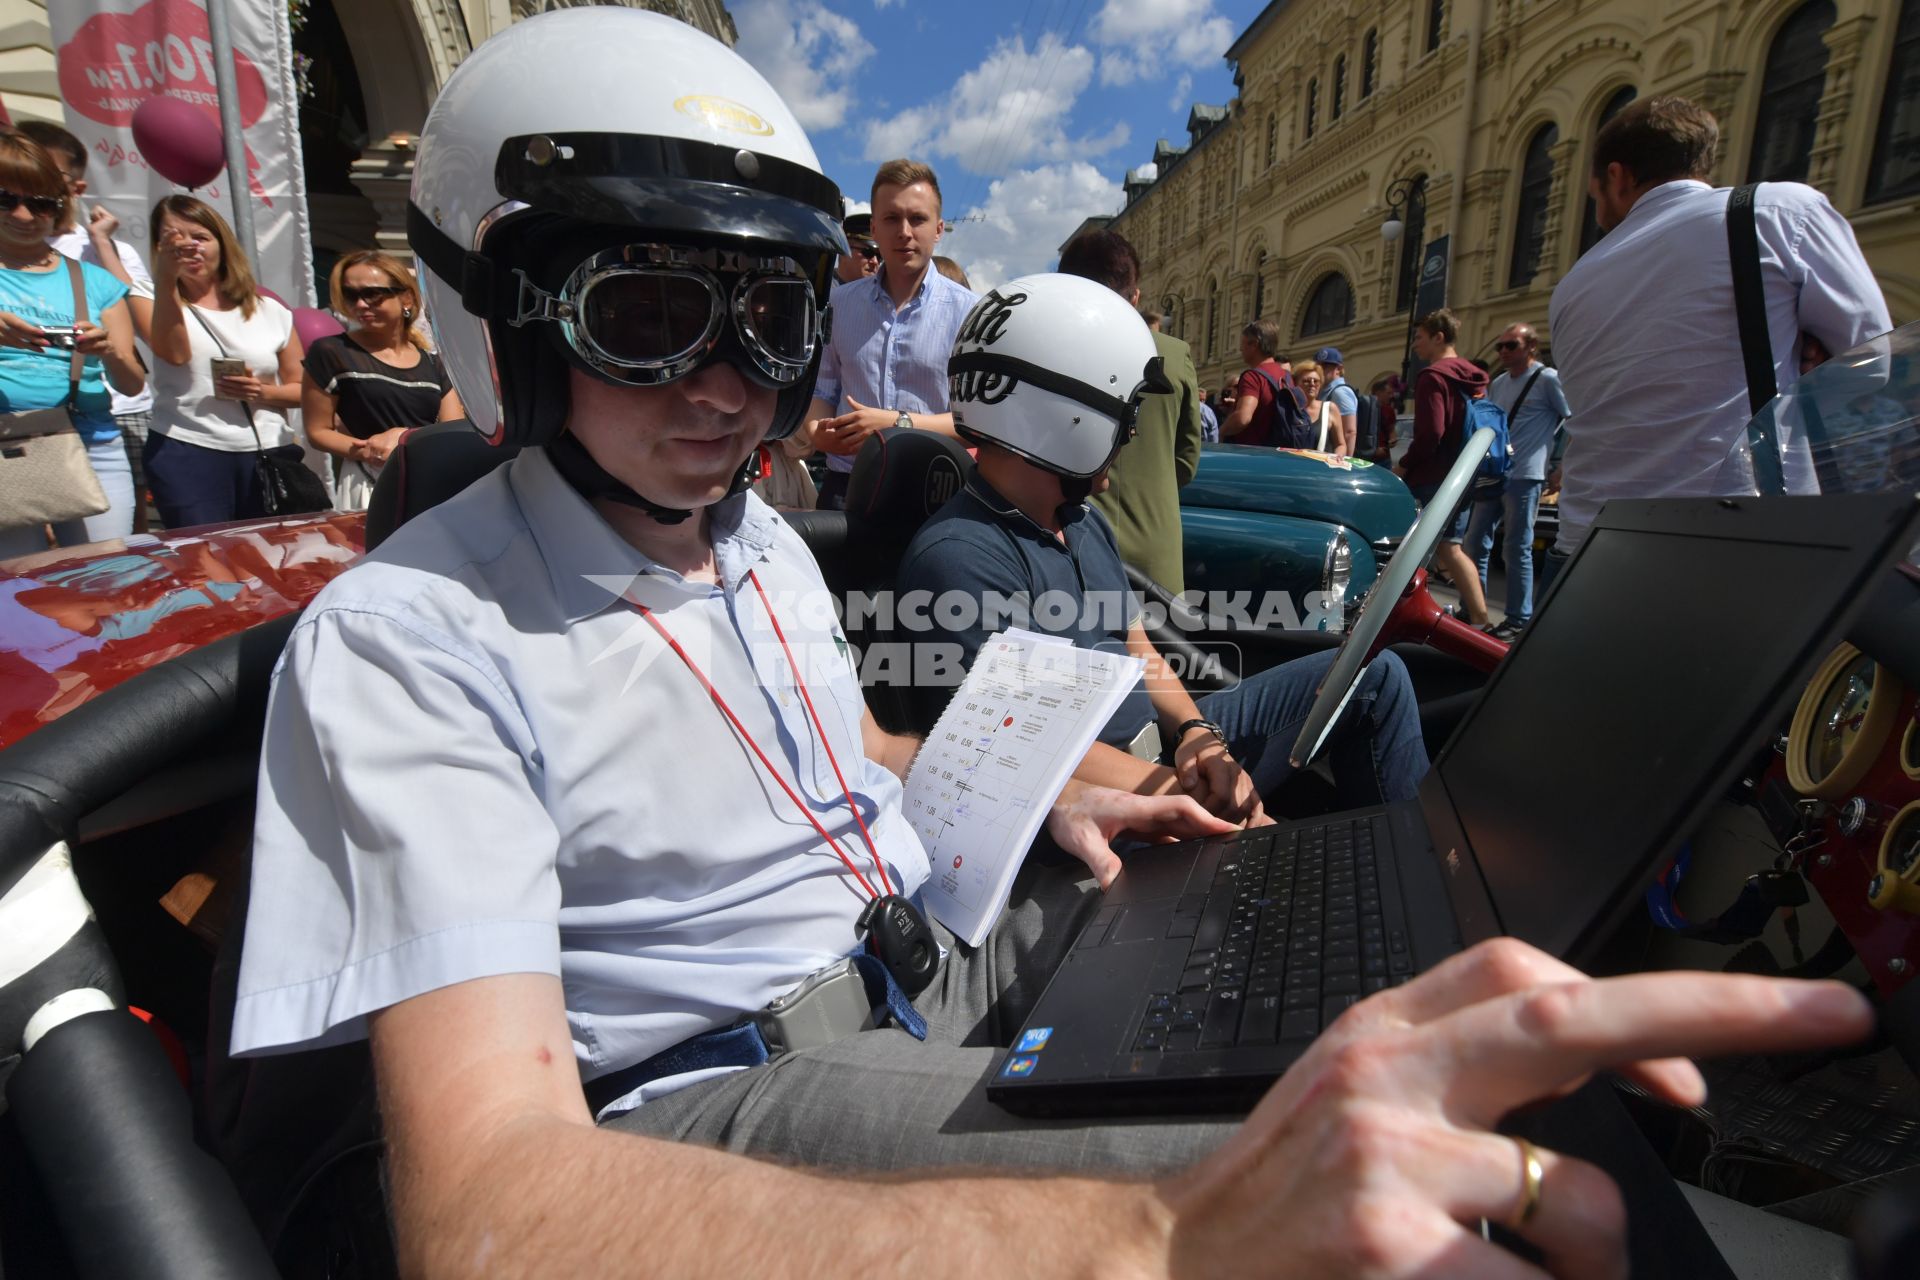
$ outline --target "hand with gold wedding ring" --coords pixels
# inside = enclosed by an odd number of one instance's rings
[[[1859,1040],[1872,1028],[1872,1010],[1860,995],[1841,984],[1687,972],[1645,974],[1597,981],[1518,941],[1501,939],[1474,947],[1404,986],[1383,991],[1348,1010],[1274,1086],[1244,1126],[1205,1161],[1154,1188],[1170,1234],[1151,1269],[1178,1275],[1397,1277],[1459,1276],[1487,1280],[1618,1278],[1627,1272],[1625,1211],[1618,1187],[1588,1162],[1493,1131],[1517,1107],[1571,1093],[1602,1069],[1618,1069],[1660,1100],[1684,1107],[1704,1101],[1704,1079],[1686,1056],[1778,1051]],[[1480,1237],[1481,1221],[1504,1223],[1540,1252],[1545,1270]]]

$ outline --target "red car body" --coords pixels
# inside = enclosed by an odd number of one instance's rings
[[[364,552],[364,513],[331,513],[207,526],[51,551],[0,562],[0,749],[10,745],[103,692],[175,656],[299,609]]]

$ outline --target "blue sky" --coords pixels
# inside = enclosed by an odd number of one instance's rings
[[[964,0],[939,6],[924,0],[730,0],[742,52],[796,111],[829,175],[848,193],[864,201],[876,163],[901,154],[932,163],[941,176],[946,216],[957,224],[942,248],[968,268],[977,288],[1049,266],[1061,241],[1089,214],[1118,211],[1124,170],[1148,163],[1158,136],[1182,142],[1190,103],[1226,103],[1234,93],[1223,51],[1263,7],[1261,0]]]

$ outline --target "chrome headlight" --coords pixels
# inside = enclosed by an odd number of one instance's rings
[[[1327,611],[1337,618],[1343,618],[1348,604],[1347,596],[1351,584],[1353,552],[1345,530],[1336,532],[1329,541],[1323,561],[1321,589],[1325,596]]]

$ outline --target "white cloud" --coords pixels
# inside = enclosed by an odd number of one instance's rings
[[[924,105],[895,113],[866,127],[865,158],[877,161],[899,156],[951,157],[973,173],[999,173],[1029,161],[1058,161],[1099,155],[1125,144],[1130,137],[1124,122],[1093,138],[1070,138],[1066,123],[1077,100],[1093,79],[1094,54],[1082,46],[1069,46],[1049,32],[1031,52],[1019,36],[1002,39],[979,65],[962,75],[948,91]]]
[[[1091,27],[1094,39],[1101,47],[1100,77],[1103,84],[1127,84],[1157,77],[1172,69],[1206,67],[1218,61],[1234,39],[1234,24],[1214,11],[1214,0],[1105,0]]]
[[[1168,99],[1168,110],[1176,112],[1186,111],[1190,105],[1189,95],[1192,87],[1192,75],[1182,73]]]
[[[1022,170],[990,184],[985,202],[971,209],[942,242],[939,251],[961,262],[978,292],[1022,275],[1045,270],[1056,260],[1059,247],[1087,216],[1116,213],[1123,201],[1121,187],[1088,162],[1078,161]]]
[[[874,46],[863,37],[857,24],[814,0],[738,0],[731,10],[739,33],[738,52],[764,76],[785,101],[803,128],[810,130],[836,128],[844,122],[855,100],[849,77],[875,54]]]

